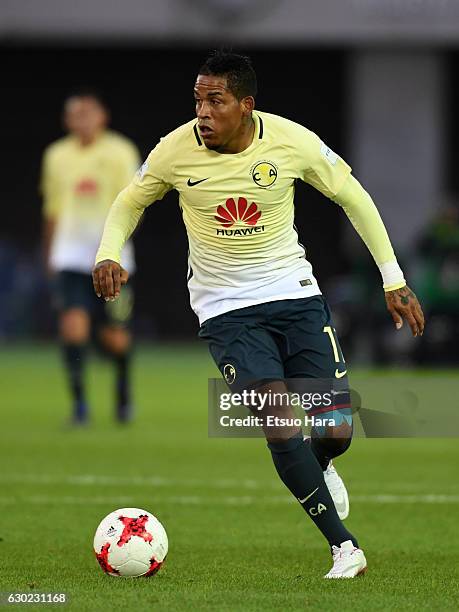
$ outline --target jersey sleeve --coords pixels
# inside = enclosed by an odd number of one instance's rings
[[[335,153],[315,134],[309,130],[303,127],[298,125],[295,131],[294,139],[295,147],[295,155],[297,162],[297,169],[299,178],[311,185],[328,198],[334,197],[340,190],[351,172],[351,167],[340,157]]]
[[[342,207],[349,219],[369,250],[380,270],[385,291],[390,291],[403,287],[406,283],[403,273],[398,264],[387,232],[378,210],[371,197],[356,179],[351,174],[333,200]]]
[[[47,149],[43,155],[39,190],[43,198],[43,203],[42,212],[44,217],[48,219],[54,219],[59,215],[60,207],[60,203],[58,183],[56,173],[54,166],[54,157],[52,154],[52,150]]]
[[[139,206],[145,208],[155,201],[163,198],[165,194],[173,188],[171,176],[171,148],[167,137],[161,140],[156,147],[151,151],[146,160],[137,171],[132,180],[126,189],[125,197],[131,199]]]
[[[106,220],[101,242],[96,257],[96,263],[108,259],[120,263],[122,248],[135,229],[145,209],[156,200],[160,200],[169,191],[173,188],[171,177],[171,162],[169,156],[170,149],[166,137],[155,147],[129,184],[118,196],[112,205]]]

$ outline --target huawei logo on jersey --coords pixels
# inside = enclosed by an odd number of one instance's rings
[[[217,216],[214,218],[226,228],[233,226],[235,222],[240,221],[247,225],[253,226],[256,225],[262,214],[258,209],[257,205],[253,202],[248,206],[247,200],[239,196],[237,206],[233,198],[228,198],[226,201],[225,206],[219,205],[217,209]]]
[[[264,232],[264,225],[256,226],[262,214],[258,209],[257,203],[252,202],[249,206],[247,199],[243,197],[238,197],[237,206],[234,198],[228,198],[224,204],[217,207],[217,214],[214,218],[225,228],[230,228],[236,223],[242,224],[250,227],[243,227],[236,229],[216,229],[217,236],[245,236],[257,233]]]
[[[75,191],[79,196],[95,195],[98,191],[98,186],[97,182],[92,179],[83,179],[75,185]]]

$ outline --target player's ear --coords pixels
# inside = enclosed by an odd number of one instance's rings
[[[248,116],[253,110],[255,106],[255,101],[253,97],[251,96],[245,96],[241,101],[242,110],[244,114],[244,115]]]

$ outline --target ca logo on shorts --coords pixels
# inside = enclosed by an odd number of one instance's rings
[[[252,167],[251,172],[253,181],[261,188],[268,188],[272,186],[277,179],[278,173],[277,167],[273,163],[269,161],[259,161]]]
[[[319,503],[317,507],[312,507],[308,510],[311,516],[317,516],[321,514],[323,512],[327,510],[327,508],[324,504],[320,503]]]
[[[225,379],[228,384],[232,384],[235,380],[236,376],[236,371],[235,367],[231,364],[230,365],[229,363],[224,366],[223,371],[223,375]]]

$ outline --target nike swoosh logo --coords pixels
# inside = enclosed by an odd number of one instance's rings
[[[298,500],[301,504],[305,502],[316,492],[317,492],[319,487],[317,487],[314,491],[304,498],[302,499],[298,498]]]
[[[344,377],[347,373],[347,369],[341,372],[337,369],[335,371],[335,377],[339,379],[340,378]]]
[[[209,180],[207,179],[211,177],[209,177],[195,181],[193,181],[189,178],[187,182],[187,185],[191,187],[199,184],[200,183],[205,182],[203,181]]]

